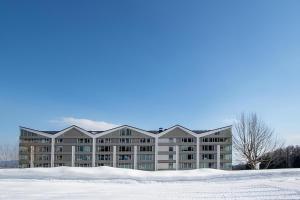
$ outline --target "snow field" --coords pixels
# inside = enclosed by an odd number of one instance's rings
[[[300,199],[300,169],[267,170],[255,171],[226,171],[210,169],[204,169],[184,171],[166,171],[150,172],[106,167],[92,168],[82,168],[61,167],[57,168],[12,169],[0,169],[0,199],[21,199],[30,200],[59,198],[60,199],[121,199],[125,200],[134,199],[168,199],[246,199]]]

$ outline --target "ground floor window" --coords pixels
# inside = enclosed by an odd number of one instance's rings
[[[98,160],[111,160],[111,155],[107,154],[109,155],[97,155]]]
[[[76,163],[75,166],[78,167],[91,167],[91,164],[89,163]]]
[[[185,169],[194,169],[195,168],[195,164],[193,163],[180,163],[180,168]]]
[[[76,161],[90,161],[91,159],[91,155],[86,155],[82,154],[84,155],[76,155]]]
[[[142,163],[138,164],[138,169],[143,170],[153,170],[154,168],[154,164],[152,163]]]
[[[120,168],[127,168],[132,169],[133,168],[133,164],[131,163],[119,163],[118,166]]]

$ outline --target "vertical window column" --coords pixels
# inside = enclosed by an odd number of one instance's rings
[[[55,148],[55,138],[53,138],[55,137],[51,138],[51,167],[54,167],[54,158],[55,154],[54,156]]]
[[[137,169],[137,147],[135,144],[134,149],[134,169]]]
[[[74,167],[75,165],[75,146],[72,146],[71,152],[72,150],[71,159],[71,166]]]
[[[30,146],[30,168],[33,168],[34,166],[34,146]]]
[[[95,167],[96,153],[96,138],[93,138],[92,154],[92,167]]]
[[[155,164],[155,169],[153,170],[157,171],[158,169],[158,137],[156,137],[154,138],[155,142],[155,153],[154,157],[155,161],[154,166]]]
[[[176,170],[179,170],[179,147],[180,146],[176,145]]]
[[[116,167],[116,146],[113,146],[113,167]]]
[[[217,169],[220,169],[220,145],[217,145]]]

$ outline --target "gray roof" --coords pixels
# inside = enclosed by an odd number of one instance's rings
[[[232,127],[230,126],[224,126],[226,127],[216,128],[218,129],[204,130],[190,130],[193,132],[197,134],[201,134],[209,131],[220,129],[228,127]],[[146,131],[151,133],[154,134],[158,134],[162,132],[161,130],[149,130],[150,131]],[[61,131],[39,131],[42,132],[49,134],[53,134],[53,135]],[[92,134],[98,134],[106,131],[86,131]],[[167,129],[161,129],[164,131],[168,130],[169,129],[175,127],[173,126]],[[181,126],[179,125],[174,125],[177,126]],[[40,130],[36,130],[34,131],[38,131]],[[69,128],[68,126],[66,129]],[[137,129],[138,129],[140,128],[135,128]],[[22,127],[25,128],[27,127]],[[120,127],[115,127],[118,128]],[[33,130],[35,129],[30,129]],[[79,126],[78,128],[80,128]],[[134,128],[136,127],[132,127]],[[115,129],[114,127],[113,129]],[[63,130],[65,130],[64,128]],[[140,130],[142,130],[141,128]]]

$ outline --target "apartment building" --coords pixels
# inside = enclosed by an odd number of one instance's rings
[[[60,131],[40,131],[20,126],[19,161],[20,168],[69,166],[76,167],[87,167],[108,166],[122,168],[127,168],[152,171],[157,170],[184,170],[202,168],[210,168],[231,170],[232,161],[232,137],[231,126],[210,130],[190,130],[180,125],[176,125],[167,129],[160,129],[156,131],[146,131],[141,129],[126,125],[104,131],[88,131],[74,125]]]

